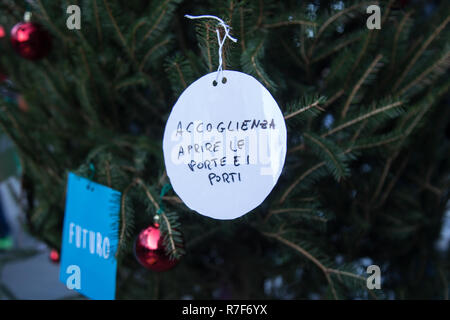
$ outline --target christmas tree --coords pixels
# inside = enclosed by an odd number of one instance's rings
[[[7,33],[0,39],[0,73],[7,76],[0,86],[21,96],[21,102],[0,99],[0,127],[16,145],[22,170],[21,179],[26,195],[26,230],[52,248],[60,251],[68,172],[73,172],[121,192],[119,220],[117,224],[117,299],[231,299],[320,299],[448,298],[449,270],[449,248],[436,246],[445,220],[449,197],[449,80],[446,73],[450,64],[449,35],[449,1],[266,1],[96,0],[59,1],[47,0],[23,1],[4,0],[0,2],[0,24]],[[253,76],[270,91],[283,112],[288,130],[287,155],[282,175],[267,199],[251,212],[235,220],[214,220],[192,212],[170,187],[163,158],[162,139],[169,113],[182,92],[199,77],[217,70],[219,58],[217,31],[223,40],[224,31],[214,19],[188,20],[185,15],[210,14],[223,19],[238,42],[225,41],[222,52],[223,70],[237,70]],[[157,214],[167,254],[179,261],[177,267],[165,272],[150,271],[138,264],[133,243],[140,231],[149,226]],[[25,48],[11,45],[10,30],[23,20],[25,12],[30,12],[33,26],[39,25],[39,40]],[[367,265],[376,265],[381,269],[382,289],[367,288]],[[80,28],[69,28],[67,6],[76,4],[81,10]],[[379,28],[367,11],[372,4],[380,7]]]

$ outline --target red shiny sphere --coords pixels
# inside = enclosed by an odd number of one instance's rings
[[[6,34],[4,29],[3,26],[0,25],[0,38],[3,38]]]
[[[60,255],[58,251],[54,249],[52,249],[50,253],[49,257],[52,262],[57,263],[60,261]]]
[[[139,263],[146,268],[155,271],[166,271],[174,267],[178,262],[178,260],[170,259],[166,253],[164,249],[163,237],[161,233],[159,228],[153,225],[141,231],[136,240],[134,248],[135,255]]]
[[[49,54],[51,47],[51,38],[48,32],[42,27],[38,24],[30,22],[24,23],[22,22],[17,24],[12,28],[11,33],[11,43],[15,51],[21,56],[26,59],[31,60],[38,60],[43,58]]]

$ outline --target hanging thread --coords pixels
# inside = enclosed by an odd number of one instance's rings
[[[214,19],[218,21],[220,26],[224,28],[225,34],[222,40],[220,37],[220,33],[218,28],[216,28],[216,32],[218,40],[219,50],[218,48],[219,61],[219,65],[217,71],[216,82],[216,84],[220,73],[223,73],[223,65],[222,52],[223,46],[227,38],[234,42],[237,42],[237,39],[231,36],[230,33],[231,28],[221,19],[215,16],[209,15],[191,16],[193,15],[185,15],[186,18],[193,19]]]

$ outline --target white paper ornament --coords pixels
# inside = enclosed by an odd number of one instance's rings
[[[217,219],[235,219],[251,211],[262,203],[274,187],[282,171],[286,155],[286,127],[284,118],[276,102],[267,89],[252,76],[236,71],[222,71],[220,79],[216,82],[217,73],[213,72],[204,76],[193,83],[183,92],[174,106],[167,122],[164,135],[163,148],[167,174],[174,190],[189,208],[203,215]]]

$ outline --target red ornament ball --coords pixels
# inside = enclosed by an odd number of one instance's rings
[[[53,248],[50,252],[49,256],[50,260],[54,263],[58,263],[60,260],[60,255],[58,251],[54,249]]]
[[[37,60],[41,59],[45,57],[49,54],[51,47],[51,38],[49,33],[40,25],[35,23],[29,22],[22,22],[17,24],[12,28],[11,33],[11,43],[15,51],[21,56],[26,59],[31,60]]]
[[[2,28],[4,27],[0,25],[0,38],[1,38],[5,37],[6,33],[4,28]]]
[[[152,225],[141,231],[136,240],[134,248],[135,255],[139,263],[146,268],[155,271],[166,271],[174,267],[178,262],[178,260],[172,259],[166,254],[163,237],[158,226]]]

